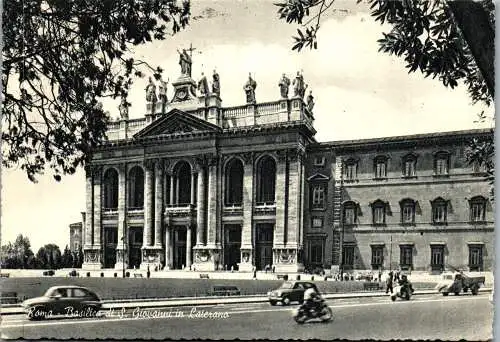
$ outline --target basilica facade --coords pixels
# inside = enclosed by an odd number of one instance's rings
[[[474,270],[491,270],[494,257],[494,211],[483,171],[466,163],[464,151],[472,138],[492,138],[492,132],[487,130],[452,132],[365,140],[318,142],[315,137],[312,93],[305,99],[305,86],[300,72],[291,83],[284,74],[280,84],[279,100],[260,104],[255,97],[255,81],[250,77],[244,87],[247,103],[234,107],[222,107],[218,74],[214,72],[211,90],[206,80],[193,81],[190,65],[184,66],[180,77],[173,83],[174,97],[169,102],[161,84],[158,96],[153,81],[148,85],[145,104],[145,116],[129,120],[126,106],[121,109],[121,119],[111,123],[108,130],[108,141],[94,151],[91,162],[86,166],[86,207],[81,226],[85,269],[116,268],[216,270],[225,268],[240,271],[262,270],[269,266],[280,272],[298,272],[306,268],[380,269],[399,268],[440,272],[449,264]],[[290,84],[294,94],[287,94]]]

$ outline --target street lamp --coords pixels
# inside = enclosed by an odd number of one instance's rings
[[[390,272],[392,269],[392,234],[391,232],[390,239]]]

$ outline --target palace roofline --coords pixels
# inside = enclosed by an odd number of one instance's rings
[[[468,138],[479,135],[487,136],[494,133],[494,128],[482,128],[480,129],[475,129],[452,131],[425,133],[384,137],[347,140],[342,140],[322,142],[310,146],[310,149],[315,149],[333,148],[337,149],[357,147],[368,147],[372,145],[401,144],[422,142],[425,139],[427,143],[431,143],[435,140],[441,140],[452,139],[456,140],[460,138]]]

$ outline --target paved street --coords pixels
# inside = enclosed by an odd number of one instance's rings
[[[46,338],[121,338],[125,339],[142,338],[186,338],[231,339],[235,338],[248,339],[258,338],[279,339],[297,338],[342,339],[442,339],[446,340],[455,339],[480,340],[492,338],[491,324],[493,317],[492,306],[488,300],[488,294],[484,293],[477,296],[444,297],[437,295],[427,295],[415,297],[409,302],[398,301],[393,304],[388,297],[339,299],[327,301],[334,311],[334,321],[327,323],[311,323],[303,325],[296,324],[292,318],[293,310],[298,306],[283,307],[279,306],[273,307],[266,303],[169,308],[122,312],[118,310],[101,312],[102,318],[53,318],[39,322],[30,322],[23,315],[2,316],[2,338],[23,338],[27,339]],[[218,317],[202,318],[200,314],[213,315]]]

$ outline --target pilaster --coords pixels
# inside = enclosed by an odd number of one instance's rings
[[[197,227],[196,242],[196,246],[200,246],[204,244],[205,224],[206,226],[205,218],[206,214],[205,207],[205,173],[203,164],[198,164],[197,191]]]
[[[278,158],[277,159],[275,195],[276,211],[276,222],[274,232],[273,248],[282,248],[285,244],[285,236],[287,221],[286,222],[287,208],[286,200],[288,188],[287,175],[287,158],[286,151],[280,150],[276,152]]]
[[[154,160],[145,160],[144,164],[145,172],[144,201],[144,225],[143,236],[142,259],[140,268],[145,270],[149,267],[150,269],[159,263],[160,257],[159,252],[153,248],[153,219],[154,221],[153,212],[153,196],[154,164]]]
[[[216,242],[216,233],[218,217],[217,206],[219,199],[217,195],[217,169],[218,161],[215,155],[208,159],[208,202],[207,225],[207,245],[215,246]]]
[[[119,164],[118,167],[118,218],[117,239],[116,260],[115,269],[120,269],[127,268],[127,262],[126,253],[128,242],[126,236],[127,232],[126,209],[126,195],[127,191],[126,186],[127,183],[126,178],[126,164]]]
[[[162,233],[163,211],[163,195],[164,197],[163,188],[163,182],[164,178],[163,171],[163,164],[161,160],[157,160],[155,164],[155,220],[154,229],[155,233],[154,246],[157,250],[162,248],[161,240],[162,241],[161,235]]]
[[[241,262],[239,265],[239,271],[251,271],[253,267],[252,263],[253,257],[252,258],[253,250],[252,240],[253,212],[253,186],[254,188],[253,180],[254,174],[253,170],[254,158],[253,153],[250,152],[242,154],[244,162],[243,192],[243,220],[241,240],[241,246],[240,250],[241,254]]]
[[[87,191],[90,190],[91,196],[87,196],[87,209],[91,215],[85,215],[89,218],[85,220],[87,223],[86,240],[86,246],[84,246],[84,262],[81,269],[102,269],[101,259],[102,261],[101,238],[101,188],[102,166],[92,166],[87,169],[87,180],[86,178]],[[89,204],[89,198],[93,201]]]
[[[86,217],[84,230],[83,235],[83,247],[88,248],[92,246],[93,232],[92,233],[93,225],[93,179],[92,168],[89,164],[85,167],[86,179]]]

